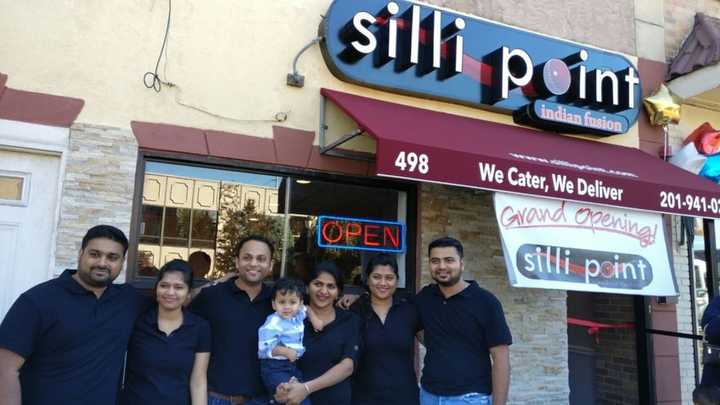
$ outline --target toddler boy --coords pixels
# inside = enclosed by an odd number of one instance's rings
[[[305,349],[303,345],[304,323],[306,316],[311,315],[302,302],[306,291],[305,285],[298,280],[287,278],[281,278],[275,283],[272,293],[272,306],[275,312],[267,317],[266,321],[258,330],[259,343],[258,354],[260,361],[262,378],[268,393],[272,397],[278,385],[290,381],[293,377],[299,381],[303,381],[302,375],[295,362],[303,355]],[[310,405],[310,400],[306,399],[299,405]]]

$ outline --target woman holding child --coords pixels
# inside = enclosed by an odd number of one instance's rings
[[[351,405],[351,385],[350,378],[356,366],[360,348],[360,322],[357,316],[350,312],[335,307],[335,303],[343,288],[342,273],[333,262],[322,262],[316,266],[311,273],[308,288],[308,310],[317,318],[315,328],[309,318],[305,321],[303,345],[306,353],[297,361],[305,382],[292,380],[277,387],[275,398],[281,403],[298,404],[309,397],[313,405]]]

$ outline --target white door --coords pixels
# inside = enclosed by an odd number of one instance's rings
[[[50,266],[51,247],[55,222],[60,164],[60,156],[15,151],[0,150],[0,287],[0,319],[2,319],[13,302],[22,292],[35,285],[48,279],[51,275]]]

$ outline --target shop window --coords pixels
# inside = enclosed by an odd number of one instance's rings
[[[218,216],[216,211],[193,210],[192,228],[191,248],[200,248],[213,249],[215,246],[215,240],[217,232],[217,224]]]
[[[163,227],[164,231],[163,244],[171,246],[185,247],[189,245],[190,228],[191,220],[191,210],[179,208],[165,207],[165,217]]]
[[[260,234],[269,238],[275,245],[273,279],[286,274],[307,281],[309,271],[320,260],[332,260],[342,269],[346,285],[362,285],[362,269],[377,250],[364,250],[362,246],[323,247],[318,242],[318,222],[320,217],[338,217],[401,224],[404,232],[408,216],[408,199],[406,190],[374,184],[359,184],[342,180],[288,176],[151,161],[146,161],[141,206],[138,221],[137,266],[133,275],[139,280],[156,275],[157,269],[173,258],[187,259],[195,252],[202,251],[212,260],[206,279],[216,279],[235,269],[233,250],[237,241],[246,234]],[[400,287],[407,287],[406,269],[413,269],[407,263],[404,241],[394,240],[400,271]]]
[[[406,222],[406,193],[402,191],[344,184],[335,182],[301,179],[297,178],[292,185],[290,203],[291,220],[290,257],[293,263],[292,271],[297,278],[306,279],[304,272],[308,263],[316,263],[323,260],[332,260],[340,267],[344,275],[344,283],[351,285],[361,285],[363,281],[363,270],[368,261],[377,251],[348,248],[334,248],[320,247],[319,240],[318,218],[322,216]],[[398,257],[401,277],[399,281],[401,287],[405,287],[405,257],[402,253]],[[360,231],[361,227],[355,226]]]
[[[162,207],[156,207],[148,205],[144,205],[142,211],[142,225],[140,231],[140,242],[148,244],[159,244],[160,242],[164,208]]]
[[[650,369],[653,364],[656,371],[652,382],[648,377],[647,396],[660,399],[679,397],[683,387],[698,385],[702,374],[701,318],[713,294],[712,274],[717,265],[714,261],[716,256],[714,251],[716,230],[713,221],[698,218],[682,217],[673,222],[676,227],[679,253],[687,256],[687,261],[676,261],[674,266],[680,295],[676,297],[639,298],[640,304],[647,309],[641,322],[645,327],[645,344],[653,349],[643,354],[653,356],[644,360]],[[672,378],[660,378],[658,372],[673,376]]]

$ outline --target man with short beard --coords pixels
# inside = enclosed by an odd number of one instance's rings
[[[506,403],[509,384],[509,345],[513,342],[506,322],[501,304],[492,293],[479,287],[475,281],[463,281],[462,274],[464,269],[463,246],[458,240],[446,237],[432,241],[428,248],[431,276],[435,283],[424,287],[418,294],[415,300],[424,332],[424,343],[427,348],[421,382],[420,405],[457,404],[467,404],[502,405]]]
[[[237,276],[229,280],[202,289],[190,305],[190,309],[210,322],[212,333],[212,346],[207,378],[208,382],[208,404],[213,405],[254,405],[267,404],[269,400],[263,386],[260,374],[260,365],[257,354],[258,346],[258,329],[272,312],[271,289],[262,282],[272,273],[274,248],[272,242],[263,236],[249,235],[239,241],[234,252]]]
[[[99,225],[88,230],[82,241],[78,257],[77,270],[66,270],[57,278],[38,285],[23,293],[14,303],[0,326],[0,403],[4,405],[56,405],[115,404],[121,379],[125,351],[136,319],[148,302],[130,285],[111,284],[121,272],[129,242],[123,232],[113,226]]]

